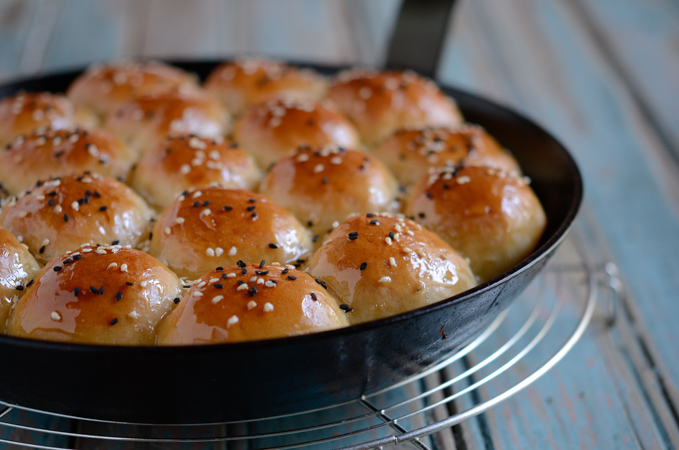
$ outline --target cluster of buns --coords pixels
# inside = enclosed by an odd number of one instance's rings
[[[91,68],[74,80],[65,94],[20,93],[0,101],[0,170],[0,333],[43,340],[120,345],[183,345],[267,339],[311,333],[379,319],[441,301],[500,275],[534,251],[545,227],[545,213],[512,155],[481,127],[465,123],[455,103],[432,82],[412,72],[345,71],[332,78],[276,61],[248,59],[221,64],[201,86],[196,76],[158,62],[113,64]]]

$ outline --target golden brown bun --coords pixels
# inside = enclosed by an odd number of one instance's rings
[[[37,135],[31,135],[16,143],[0,154],[0,179],[9,192],[16,195],[32,186],[38,180],[91,171],[108,176],[125,179],[134,162],[135,154],[122,141],[104,130],[92,130],[76,129],[74,130],[56,130]]]
[[[423,178],[416,184],[409,198],[406,213],[424,226],[435,232],[470,261],[471,268],[481,281],[487,281],[503,273],[529,255],[538,243],[546,224],[546,216],[538,199],[524,178],[511,176],[500,170],[481,167],[458,168],[442,168]]]
[[[8,321],[7,334],[15,336],[54,341],[97,344],[136,345],[152,345],[155,340],[156,326],[162,317],[169,313],[181,295],[181,285],[177,276],[154,258],[143,252],[118,246],[104,247],[85,246],[77,251],[55,258],[44,267],[36,281],[17,304]]]
[[[342,309],[352,309],[347,315],[351,324],[367,322],[390,316],[414,309],[448,298],[475,286],[475,278],[466,261],[437,236],[409,219],[380,214],[369,214],[355,217],[342,223],[330,233],[326,241],[312,257],[308,271],[314,277],[324,282],[346,306]]]
[[[386,164],[402,184],[409,186],[414,184],[427,173],[431,167],[452,166],[463,164],[467,166],[480,165],[499,168],[509,172],[521,174],[519,165],[511,154],[500,146],[498,142],[480,126],[466,124],[456,128],[437,127],[431,128],[401,130],[386,140],[373,153]]]
[[[260,166],[265,168],[293,152],[300,146],[321,147],[332,144],[344,147],[355,147],[359,144],[358,135],[352,124],[342,115],[334,110],[320,104],[309,102],[293,102],[285,100],[273,100],[253,107],[246,111],[234,125],[233,134],[234,140],[246,151],[254,155]]]
[[[20,143],[24,136],[35,132],[41,134],[50,129],[54,130],[72,128],[79,126],[91,127],[97,124],[96,118],[88,112],[76,110],[69,100],[62,95],[45,92],[22,92],[0,100],[0,146],[5,146],[11,142]]]
[[[0,226],[0,334],[4,334],[6,326],[6,322],[12,307],[25,291],[29,287],[35,282],[36,275],[40,269],[40,267],[28,250],[28,248],[20,243],[15,236],[11,234],[8,230]]]
[[[180,91],[157,94],[148,94],[140,96],[119,105],[107,118],[105,127],[120,137],[142,155],[147,152],[168,135],[193,134],[211,138],[217,138],[223,136],[228,119],[228,114],[220,103],[201,90],[195,89],[184,89]]]
[[[283,159],[276,163],[262,181],[260,192],[290,211],[304,224],[317,234],[325,234],[335,221],[344,221],[351,213],[386,212],[397,212],[400,207],[398,200],[398,185],[394,177],[384,165],[374,157],[361,151],[332,147],[328,147],[321,149],[301,149],[295,154]]]
[[[432,82],[410,71],[400,72],[379,72],[363,69],[354,69],[339,74],[328,92],[328,98],[337,104],[342,112],[349,117],[358,129],[364,142],[372,148],[401,128],[432,126],[458,126],[464,121],[454,101],[448,97]]]
[[[155,61],[139,62],[117,63],[93,66],[73,81],[67,92],[67,97],[76,105],[89,108],[101,116],[106,116],[122,103],[142,94],[154,94],[178,90],[184,86],[193,86],[197,85],[196,77],[174,67]]]
[[[137,245],[148,233],[152,213],[142,198],[122,183],[112,178],[100,176],[96,174],[82,174],[63,177],[38,183],[33,189],[6,202],[0,215],[0,223],[17,236],[21,236],[22,240],[29,248],[38,261],[45,263],[55,257],[86,243],[110,244],[117,241],[121,245]]]
[[[205,83],[204,88],[222,100],[234,115],[239,115],[250,106],[269,100],[277,98],[283,98],[291,100],[318,100],[324,95],[327,88],[327,84],[324,78],[312,70],[289,66],[279,61],[259,59],[242,59],[220,65],[210,74]]]
[[[216,185],[231,188],[253,189],[259,181],[260,172],[252,157],[234,144],[221,139],[215,140],[188,135],[167,138],[149,152],[138,162],[131,178],[131,186],[152,204],[164,208],[174,201],[180,193],[186,190]]]
[[[237,261],[256,262],[263,260],[270,262],[289,263],[305,257],[310,252],[311,244],[308,233],[293,215],[264,196],[243,190],[231,190],[219,187],[209,187],[182,195],[165,210],[155,226],[149,252],[166,264],[179,275],[195,279],[217,266],[235,265]]]
[[[348,326],[346,315],[339,307],[335,298],[307,274],[289,267],[266,265],[243,264],[239,266],[221,267],[201,277],[193,286],[178,306],[161,325],[158,335],[158,345],[183,345],[248,341],[293,336]]]

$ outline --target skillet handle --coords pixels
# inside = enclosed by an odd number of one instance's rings
[[[390,41],[385,68],[394,70],[411,69],[431,78],[435,78],[437,71],[442,47],[451,13],[457,0],[404,0]]]

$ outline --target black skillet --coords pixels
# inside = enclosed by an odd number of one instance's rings
[[[388,386],[427,367],[477,336],[520,293],[542,268],[570,229],[582,200],[582,181],[574,161],[562,145],[537,125],[516,113],[476,96],[444,87],[445,92],[455,98],[467,120],[482,125],[516,156],[544,207],[548,218],[547,228],[537,250],[508,272],[471,290],[433,305],[382,320],[318,334],[255,342],[185,347],[124,347],[79,345],[36,341],[0,336],[0,359],[3,369],[0,378],[0,399],[8,403],[75,416],[138,423],[208,423],[266,417],[317,408],[353,399]],[[0,87],[0,99],[21,90],[63,92],[80,71],[21,80]],[[179,67],[196,73],[203,79],[217,65],[217,61],[175,63]],[[331,74],[342,68],[311,66],[323,73]]]

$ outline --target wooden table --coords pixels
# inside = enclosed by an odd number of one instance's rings
[[[441,82],[477,93],[516,109],[542,124],[570,149],[584,174],[586,197],[574,234],[556,258],[562,264],[579,242],[599,277],[607,261],[609,272],[619,269],[619,277],[602,277],[618,287],[619,296],[611,300],[611,290],[600,288],[600,309],[610,301],[618,303],[614,322],[604,309],[598,311],[583,338],[558,365],[530,387],[485,414],[456,426],[431,444],[442,448],[589,448],[632,449],[679,448],[679,289],[679,3],[675,0],[480,0],[461,2],[454,13],[438,77]],[[0,81],[115,59],[134,57],[183,58],[223,58],[251,54],[336,64],[381,66],[400,2],[393,0],[295,1],[141,0],[113,1],[65,0],[0,0]],[[38,445],[75,445],[64,436],[34,437],[25,431],[0,426],[0,439],[25,438]],[[87,448],[127,447],[122,444],[83,444]],[[27,423],[42,420],[23,412]]]

